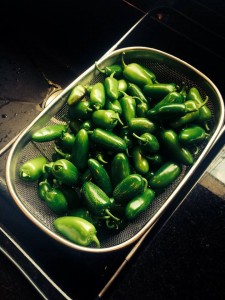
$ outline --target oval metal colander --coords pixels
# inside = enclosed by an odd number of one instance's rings
[[[115,50],[102,58],[97,62],[100,68],[117,63],[121,63],[121,55],[125,50],[126,54],[125,57],[126,63],[132,62],[136,62],[150,68],[156,75],[159,82],[174,82],[181,86],[184,82],[189,88],[193,86],[198,88],[203,98],[207,95],[209,99],[207,104],[210,108],[212,112],[212,118],[209,125],[211,135],[209,139],[201,144],[200,150],[197,158],[193,166],[189,167],[184,166],[181,174],[177,180],[155,199],[149,209],[134,221],[129,223],[123,230],[112,234],[99,231],[98,236],[101,243],[101,248],[97,250],[94,246],[86,247],[80,246],[69,241],[56,232],[53,226],[53,222],[56,216],[37,195],[37,183],[27,183],[20,180],[18,174],[19,167],[22,163],[31,158],[40,155],[45,155],[50,161],[53,151],[54,142],[42,143],[35,143],[31,141],[31,136],[33,132],[42,127],[49,124],[64,123],[63,117],[67,112],[68,107],[66,103],[68,95],[73,87],[79,83],[86,84],[93,84],[104,79],[104,75],[96,69],[94,64],[76,79],[43,110],[40,114],[22,133],[14,144],[9,154],[6,166],[6,178],[9,191],[17,205],[29,219],[47,234],[59,242],[75,250],[98,253],[114,251],[127,246],[136,241],[152,226],[163,213],[165,209],[174,198],[180,189],[185,188],[185,183],[197,168],[199,163],[210,149],[213,145],[224,123],[224,105],[223,100],[219,91],[212,81],[194,67],[180,59],[169,54],[156,49],[143,47],[131,47]]]

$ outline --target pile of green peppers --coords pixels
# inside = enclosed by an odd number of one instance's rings
[[[87,85],[77,84],[68,95],[67,102],[68,111],[65,117],[66,123],[61,124],[49,125],[35,131],[31,138],[34,143],[45,143],[53,141],[54,149],[51,161],[47,160],[44,156],[35,157],[21,165],[19,172],[20,179],[29,182],[37,181],[39,198],[56,214],[54,225],[55,229],[67,239],[79,245],[86,246],[94,245],[100,247],[98,232],[106,231],[110,234],[123,228],[132,222],[150,207],[155,198],[177,179],[181,173],[184,166],[192,166],[197,156],[199,144],[209,138],[212,114],[207,104],[208,98],[203,99],[197,86],[188,87],[184,85],[180,88],[175,82],[160,82],[154,73],[149,69],[136,62],[125,63],[125,53],[123,53],[120,64],[111,65],[102,69],[96,64],[96,70],[103,74],[104,79],[96,83]]]

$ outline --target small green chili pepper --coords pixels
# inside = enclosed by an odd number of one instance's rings
[[[90,101],[85,98],[84,99],[77,103],[72,106],[69,107],[68,111],[68,115],[70,119],[75,119],[73,118],[84,120],[88,120],[90,117],[93,111],[92,107],[91,109],[91,105]]]
[[[139,86],[133,83],[130,83],[129,81],[128,85],[127,92],[132,96],[136,97],[140,99],[140,101],[148,103],[148,100],[142,90]]]
[[[85,129],[87,131],[93,130],[95,127],[95,125],[91,119],[87,119],[89,120],[86,120],[81,124],[79,129]]]
[[[67,131],[68,125],[60,124],[55,124],[51,125],[48,125],[37,130],[32,134],[31,139],[36,142],[47,142],[60,138],[60,137],[62,134],[62,133]]]
[[[143,175],[148,173],[149,171],[149,163],[148,161],[141,150],[140,146],[135,146],[132,150],[132,156],[133,166],[136,172],[139,174]]]
[[[185,165],[192,165],[194,162],[193,156],[189,150],[181,146],[180,142],[179,141],[178,135],[174,130],[170,129],[164,129],[166,130],[161,130],[159,134],[160,144],[163,149],[165,149],[166,153],[176,161]]]
[[[53,163],[51,171],[54,177],[61,182],[67,185],[75,185],[78,183],[79,177],[79,172],[77,168],[71,161],[64,159],[59,159]]]
[[[177,90],[177,87],[175,83],[156,83],[154,84],[146,84],[143,88],[143,93],[147,96],[154,100],[160,101],[161,100],[168,95],[168,94]]]
[[[59,215],[61,215],[65,214],[68,210],[68,203],[66,197],[61,190],[55,187],[49,187],[43,195],[43,198],[49,208],[55,213]],[[39,186],[43,184],[40,181]]]
[[[102,82],[98,82],[96,83],[95,83],[91,90],[90,95],[90,103],[91,107],[92,107],[96,110],[103,108],[105,106],[106,96],[104,84]]]
[[[125,204],[127,203],[136,196],[142,193],[147,187],[148,183],[146,179],[140,175],[135,173],[129,175],[125,178],[114,188],[113,192],[113,196],[115,200],[115,203],[120,204]]]
[[[87,162],[89,155],[89,151],[90,145],[89,140],[89,136],[88,132],[84,129],[80,129],[76,136],[76,138],[72,148],[71,160],[74,165],[80,170],[84,170],[87,166]]]
[[[139,117],[137,118],[133,118],[129,121],[128,126],[128,128],[131,133],[142,134],[146,132],[150,133],[154,133],[156,131],[157,127],[155,123],[154,123],[150,120],[147,118]]]
[[[123,124],[121,120],[120,119],[119,114],[112,110],[100,109],[98,110],[93,112],[92,116],[92,120],[93,122],[97,127],[109,130],[113,129],[116,125],[117,125],[118,121]]]
[[[99,247],[100,249],[100,243],[96,235],[97,231],[94,225],[88,221],[82,218],[73,216],[63,216],[54,220],[53,224],[57,231],[63,235],[66,238],[73,242],[82,246],[89,246],[93,241],[98,249]]]
[[[112,110],[117,113],[120,114],[122,113],[122,108],[119,100],[112,100],[106,99],[105,107],[103,107],[107,110]]]
[[[146,132],[139,136],[137,134],[133,133],[133,136],[138,139],[138,143],[143,151],[148,154],[157,152],[160,148],[160,145],[158,140],[156,136],[150,133]]]
[[[116,220],[120,219],[111,214],[110,209],[111,205],[113,204],[111,200],[103,190],[98,186],[94,183],[90,181],[86,181],[83,185],[81,190],[85,203],[86,206],[94,215],[106,218],[111,218]]]
[[[140,100],[140,98],[135,98],[136,102],[137,102],[136,109],[136,116],[139,117],[145,117],[143,118],[147,117],[147,114],[149,110],[149,103],[147,102],[143,102],[145,101]]]
[[[111,100],[117,100],[119,96],[119,88],[118,81],[115,77],[114,79],[114,73],[112,73],[112,74],[104,79],[104,84],[106,96],[106,98],[109,98]]]
[[[98,71],[106,76],[109,76],[114,73],[114,76],[117,78],[121,77],[123,72],[123,68],[122,65],[116,64],[112,64],[114,65],[107,66],[101,69],[98,65],[96,61],[95,64],[95,66]]]
[[[207,122],[211,119],[212,115],[212,113],[210,109],[207,105],[205,105],[201,107],[199,113],[199,121],[200,121],[205,125],[207,130],[208,130]],[[198,104],[202,105],[201,104],[208,100],[208,97],[206,97],[206,100],[203,100],[198,89],[195,87],[191,87],[189,91],[188,92],[187,96],[187,100],[195,100]]]
[[[123,70],[123,75],[125,78],[126,79],[131,82],[138,85],[138,86],[143,87],[144,85],[151,84],[153,83],[151,77],[141,65],[136,63],[125,64],[124,59],[125,52],[123,52],[122,55],[122,64],[124,69]]]
[[[100,128],[95,128],[91,133],[90,131],[92,143],[93,142],[96,143],[96,144],[101,146],[106,149],[111,150],[115,152],[121,152],[126,151],[127,147],[126,143],[124,140],[114,133]]]
[[[88,160],[88,167],[91,172],[93,180],[108,196],[111,196],[112,192],[112,185],[111,180],[108,173],[103,165],[95,159],[91,158],[89,159]]]
[[[119,97],[120,98],[123,94],[123,93],[127,91],[128,85],[127,81],[124,79],[122,78],[118,80]]]
[[[130,120],[130,119],[137,117],[136,116],[136,103],[135,99],[131,96],[125,93],[124,92],[124,96],[120,98],[120,102],[122,110],[122,119],[126,125]]]
[[[46,163],[47,163],[47,159],[46,158],[42,156],[38,156],[26,161],[26,162],[21,165],[19,169],[19,174],[20,178],[24,181],[30,182],[35,181],[39,179],[43,173],[43,168]]]
[[[110,168],[110,175],[111,181],[114,187],[119,183],[125,178],[129,175],[131,174],[130,164],[129,161],[128,156],[124,153],[117,153],[113,158]]]
[[[59,141],[60,145],[68,150],[71,150],[74,143],[76,137],[75,134],[67,131],[68,132],[62,132],[62,134],[59,139]]]
[[[154,106],[152,109],[158,110],[161,107],[169,104],[176,103],[180,104],[184,103],[184,98],[183,94],[180,94],[182,93],[175,91],[171,91],[173,92],[170,92],[161,100],[155,105]]]
[[[181,173],[182,169],[181,165],[176,163],[172,161],[167,161],[159,168],[149,180],[148,182],[150,187],[157,190],[163,189],[169,186],[170,184],[176,180]]]
[[[86,86],[84,86],[80,84],[76,86],[75,86],[70,93],[68,99],[67,98],[67,103],[69,106],[73,105],[79,101],[85,96],[87,91],[85,87]]]
[[[147,209],[155,198],[155,191],[149,188],[147,188],[144,192],[139,195],[138,195],[128,202],[125,209],[125,216],[128,220],[132,220],[136,218],[143,212],[147,210]]]
[[[204,128],[198,125],[195,125],[193,124],[188,127],[181,129],[181,130],[178,135],[179,140],[182,144],[187,145],[197,144],[208,138],[210,135],[207,133],[206,132]]]

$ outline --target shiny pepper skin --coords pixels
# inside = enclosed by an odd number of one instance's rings
[[[100,249],[100,243],[97,237],[97,231],[94,225],[88,221],[80,217],[72,216],[63,216],[54,220],[53,224],[57,231],[69,240],[79,245],[84,246],[88,246],[92,243],[95,243],[96,247]]]
[[[42,156],[38,156],[27,161],[20,166],[19,173],[20,178],[24,181],[30,182],[35,181],[39,179],[43,173],[43,166],[47,163],[47,159],[46,158]]]

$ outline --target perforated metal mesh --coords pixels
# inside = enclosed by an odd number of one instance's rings
[[[45,204],[37,195],[37,183],[26,183],[20,180],[18,174],[18,170],[22,163],[31,158],[40,155],[44,155],[50,162],[53,151],[54,142],[42,143],[35,143],[30,141],[31,132],[36,125],[40,127],[49,124],[64,122],[63,118],[67,112],[66,99],[70,89],[56,104],[47,109],[45,115],[37,119],[35,123],[28,131],[24,133],[24,137],[15,145],[8,164],[10,172],[8,179],[9,184],[12,186],[11,192],[16,202],[23,206],[32,220],[36,220],[42,229],[55,233],[60,236],[55,230],[53,226],[53,220],[57,217]],[[195,86],[199,89],[203,98],[209,96],[208,105],[212,112],[212,119],[209,125],[211,129],[211,136],[217,130],[222,118],[220,114],[222,102],[219,95],[217,95],[214,89],[206,79],[199,74],[189,70],[189,66],[183,66],[179,67],[179,62],[173,63],[173,59],[164,57],[162,53],[155,55],[154,51],[145,49],[143,50],[133,48],[131,58],[129,58],[129,48],[126,52],[126,63],[134,61],[150,68],[156,75],[159,82],[174,82],[181,86],[185,83],[188,88]],[[128,245],[130,239],[134,239],[146,225],[151,225],[151,220],[160,209],[165,205],[172,194],[178,188],[182,188],[182,180],[187,177],[191,167],[183,167],[182,172],[178,179],[154,200],[149,209],[134,221],[130,222],[123,230],[115,233],[104,232],[99,231],[98,236],[101,243],[101,249],[95,251],[111,249],[115,247],[117,249],[124,245]],[[97,73],[94,67],[83,78],[79,78],[79,82],[89,83],[91,84],[104,80],[104,75]],[[120,61],[122,51],[116,51],[116,54],[105,59],[101,63],[105,66]],[[211,139],[202,143],[198,156],[198,158],[210,142]],[[150,56],[151,52],[153,52],[153,56]],[[78,84],[75,80],[74,85]],[[55,114],[51,113],[56,110]],[[76,245],[73,246],[76,250]],[[88,251],[88,248],[83,250]]]

